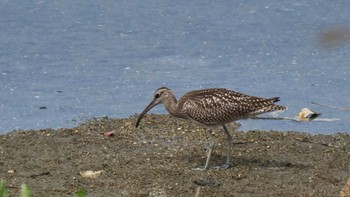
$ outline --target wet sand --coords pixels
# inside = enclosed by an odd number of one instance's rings
[[[13,196],[18,196],[19,188],[22,183],[26,183],[33,192],[34,196],[71,196],[80,189],[84,189],[89,196],[274,196],[337,196],[350,176],[350,134],[314,135],[291,131],[233,131],[234,124],[227,126],[233,136],[232,166],[226,170],[210,169],[206,171],[196,171],[192,168],[204,166],[207,152],[204,148],[207,143],[206,133],[203,129],[192,124],[185,120],[174,118],[168,115],[146,115],[138,129],[134,127],[136,118],[118,119],[103,118],[91,120],[72,129],[16,131],[0,136],[0,178],[4,179],[9,192]],[[226,142],[224,133],[219,130],[214,133],[216,144],[211,161],[211,165],[217,165],[225,161]],[[103,172],[96,178],[84,178],[78,172],[89,170]],[[114,132],[114,136],[106,137],[102,136],[104,132]]]

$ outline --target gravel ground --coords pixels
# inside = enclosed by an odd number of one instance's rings
[[[34,196],[73,196],[74,192],[84,188],[88,196],[244,196],[338,196],[350,176],[350,135],[342,133],[330,135],[314,135],[291,131],[233,131],[234,124],[227,125],[233,136],[232,166],[226,170],[210,169],[206,171],[196,171],[192,168],[203,166],[206,158],[206,152],[204,148],[207,143],[206,133],[203,129],[192,124],[185,120],[174,118],[168,115],[146,115],[138,129],[134,127],[136,117],[121,119],[102,118],[90,120],[83,124],[71,129],[16,131],[0,136],[0,176],[5,182],[11,196],[18,196],[19,188],[22,183],[26,183],[33,192]],[[226,142],[224,133],[219,130],[214,133],[216,144],[211,161],[213,165],[223,163],[225,159]],[[80,171],[102,171],[98,178],[88,178],[81,176]],[[105,137],[104,132],[113,132],[113,136]]]

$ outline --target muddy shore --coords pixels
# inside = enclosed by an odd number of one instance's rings
[[[227,126],[233,136],[232,165],[228,170],[210,169],[206,171],[196,171],[192,168],[204,166],[206,157],[205,146],[207,142],[206,132],[201,128],[189,123],[185,120],[174,118],[168,115],[148,115],[143,119],[140,128],[134,128],[136,118],[118,119],[102,118],[91,120],[72,129],[16,131],[0,136],[0,178],[4,180],[11,196],[18,196],[19,187],[23,183],[27,184],[35,196],[73,196],[74,192],[84,188],[88,196],[244,196],[338,196],[350,176],[350,134],[316,135],[290,131],[233,131],[234,124]],[[220,130],[214,133],[216,145],[212,155],[211,165],[219,164],[225,161],[225,134]],[[88,171],[101,171],[100,177],[94,178],[82,177],[79,172]],[[104,132],[113,132],[113,136],[105,137]]]

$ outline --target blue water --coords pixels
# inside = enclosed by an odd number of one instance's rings
[[[288,121],[243,120],[241,130],[255,129],[268,130],[290,130],[321,133],[350,132],[350,112],[331,109],[310,104],[311,101],[342,107],[350,107],[350,66],[350,45],[342,45],[326,48],[319,43],[320,34],[328,28],[336,26],[350,26],[350,1],[260,1],[253,2],[225,0],[221,1],[158,1],[154,0],[116,1],[39,1],[13,0],[0,2],[0,133],[4,133],[17,129],[31,129],[71,127],[89,118],[105,116],[116,117],[127,117],[141,112],[150,101],[154,90],[162,86],[172,88],[175,94],[180,96],[190,90],[213,87],[223,87],[253,95],[264,97],[281,96],[281,104],[290,108],[279,117],[294,117],[302,107],[306,107],[322,113],[322,118],[336,118],[341,120],[332,122],[314,122],[304,123]],[[152,113],[166,113],[162,106],[152,109]]]

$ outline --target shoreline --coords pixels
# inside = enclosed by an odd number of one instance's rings
[[[346,133],[328,134],[312,134],[289,131],[233,131],[233,124],[227,126],[233,137],[231,168],[224,170],[210,169],[202,172],[191,169],[204,165],[206,154],[204,147],[207,143],[207,136],[203,129],[192,124],[185,120],[174,118],[169,115],[146,115],[139,129],[134,128],[136,116],[120,119],[102,118],[89,120],[73,128],[65,129],[50,129],[19,131],[14,131],[0,135],[0,176],[4,180],[10,195],[18,195],[20,185],[25,182],[31,190],[34,196],[45,196],[50,195],[73,196],[73,193],[81,189],[86,190],[87,196],[154,196],[225,196],[230,195],[239,196],[338,196],[350,176],[350,135]],[[216,145],[212,155],[211,164],[215,165],[224,162],[226,147],[225,135],[219,131],[214,131],[214,138]],[[90,171],[101,171],[100,177],[94,178],[82,177],[79,172]],[[113,136],[105,137],[104,132],[113,132]]]

